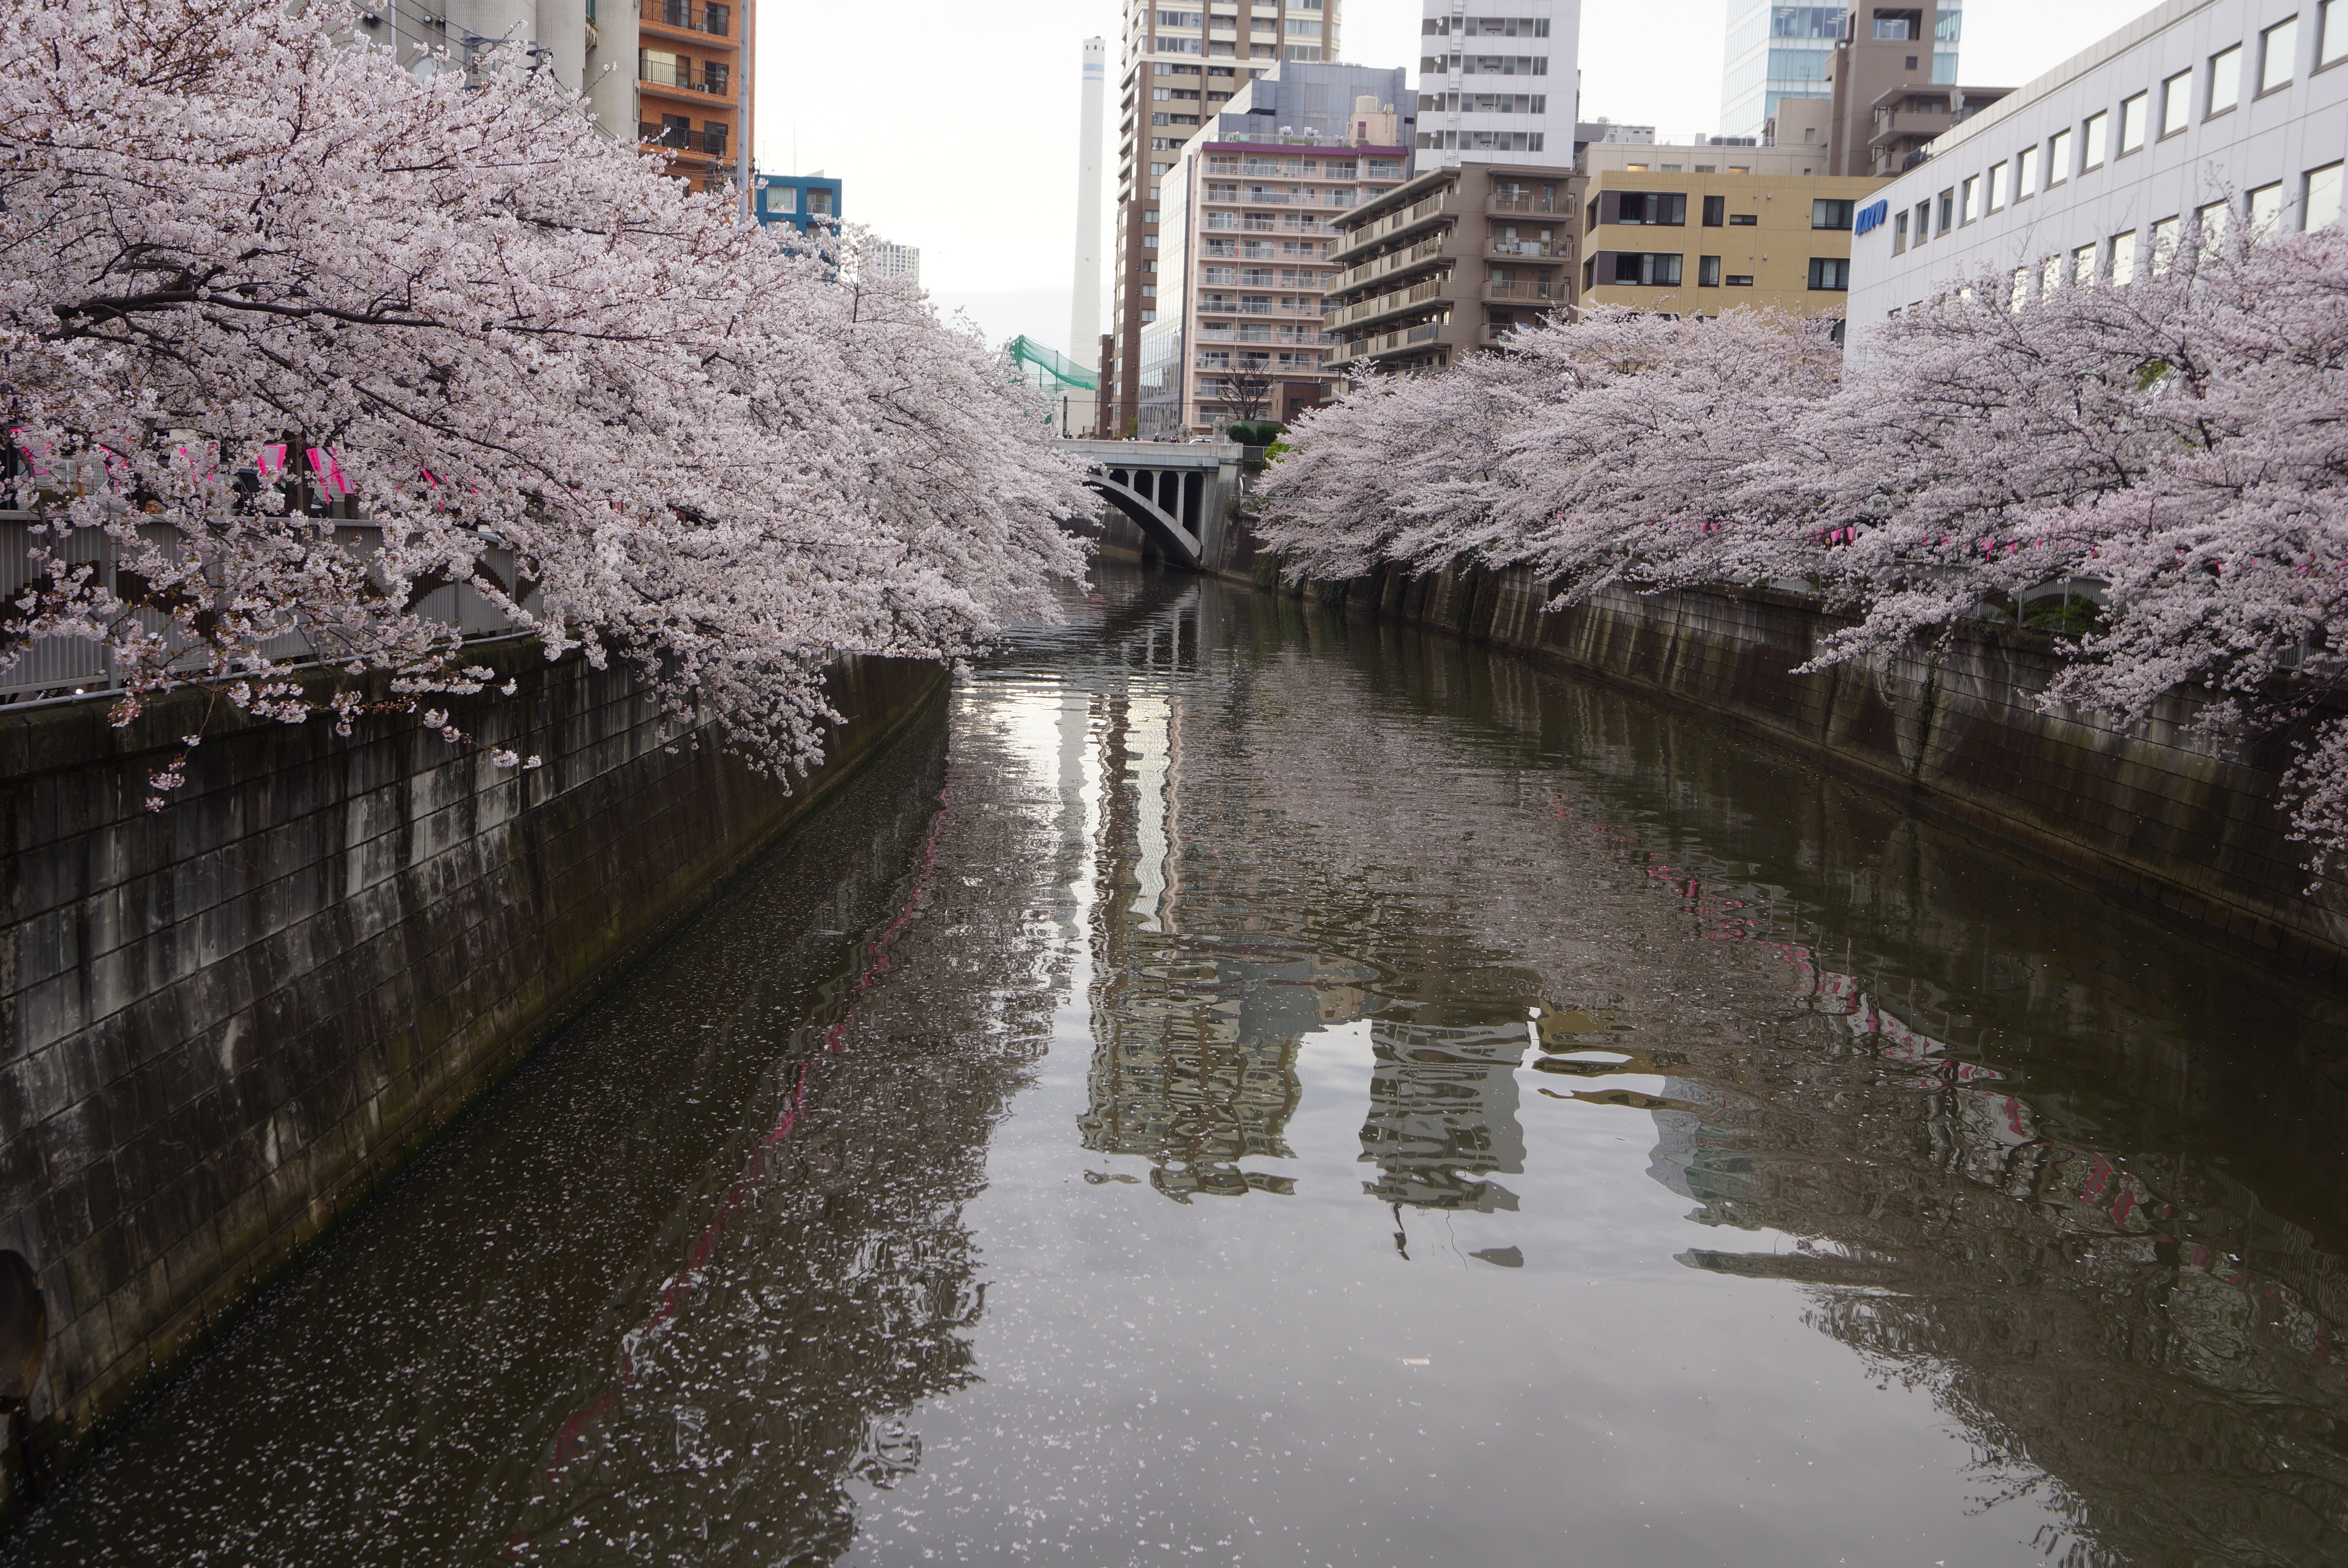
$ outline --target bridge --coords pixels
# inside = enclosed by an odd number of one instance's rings
[[[1176,444],[1138,441],[1071,440],[1061,444],[1087,466],[1086,483],[1138,528],[1148,546],[1166,560],[1194,569],[1210,569],[1221,562],[1230,507],[1240,497],[1241,446],[1233,443]]]

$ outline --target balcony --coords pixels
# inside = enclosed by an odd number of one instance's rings
[[[1529,195],[1509,196],[1495,194],[1487,200],[1486,210],[1488,214],[1552,214],[1561,210],[1556,199]]]
[[[1557,242],[1529,240],[1493,240],[1489,254],[1527,257],[1559,257],[1570,253],[1566,246]]]
[[[709,95],[720,98],[730,98],[731,74],[727,65],[716,62],[702,62],[700,73],[696,76],[694,62],[681,61],[672,65],[662,61],[644,59],[640,61],[639,79],[644,85],[674,90]]]
[[[1447,188],[1431,195],[1410,207],[1366,225],[1348,231],[1349,237],[1333,249],[1331,260],[1357,251],[1381,240],[1425,227],[1455,220],[1460,210],[1455,188]]]
[[[1324,323],[1332,327],[1354,324],[1410,309],[1443,297],[1449,281],[1448,277],[1437,277],[1411,286],[1353,303],[1331,308],[1324,315]]]
[[[1435,322],[1354,340],[1346,345],[1347,357],[1376,357],[1387,354],[1411,350],[1439,340],[1447,323]]]
[[[1394,272],[1429,263],[1440,259],[1445,250],[1445,238],[1437,235],[1407,248],[1355,266],[1331,281],[1329,287],[1331,292],[1345,291]]]
[[[727,134],[723,130],[713,132],[695,132],[687,128],[639,122],[639,140],[645,146],[723,158],[727,152]]]
[[[689,0],[640,0],[640,21],[730,40],[735,9],[731,4],[694,4]]]
[[[1570,296],[1563,282],[1520,280],[1508,282],[1487,282],[1482,297],[1488,302],[1518,302],[1538,303],[1564,302]]]

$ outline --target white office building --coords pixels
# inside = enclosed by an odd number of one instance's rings
[[[877,241],[870,247],[866,259],[876,278],[887,281],[901,281],[918,285],[921,281],[921,252],[918,247],[886,241]]]
[[[2328,225],[2341,215],[2342,163],[2348,138],[2348,0],[2168,0],[2141,18],[1936,138],[1927,160],[1899,178],[1860,213],[1853,245],[1849,318],[1854,343],[1890,314],[1974,283],[1986,272],[2022,293],[2071,282],[2126,280],[2168,264],[2178,245],[2240,221],[2291,230]]]
[[[1572,161],[1578,110],[1578,53],[1581,0],[1423,0],[1422,49],[1416,105],[1416,171],[1470,163],[1566,166]]]

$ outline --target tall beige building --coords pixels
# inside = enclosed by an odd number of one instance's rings
[[[1107,435],[1122,435],[1133,428],[1138,414],[1141,332],[1157,320],[1160,189],[1185,145],[1210,115],[1283,59],[1316,63],[1337,58],[1341,0],[1190,0],[1189,4],[1127,0],[1118,70],[1118,154],[1112,321],[1103,378]]]

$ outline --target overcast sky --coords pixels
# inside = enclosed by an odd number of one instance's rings
[[[923,281],[942,307],[964,310],[994,340],[1021,333],[1068,351],[1081,39],[1097,33],[1109,41],[1112,77],[1105,132],[1115,137],[1118,0],[1026,0],[1006,10],[957,0],[901,0],[880,10],[769,1],[757,12],[757,116],[754,156],[764,171],[822,172],[845,179],[845,214],[922,251]],[[1585,5],[1581,44],[1582,113],[1683,132],[1716,130],[1727,0],[1647,0],[1637,5]],[[1961,67],[1966,84],[2019,86],[2150,8],[2153,0],[1967,0]],[[1361,66],[1416,67],[1420,0],[1343,0],[1342,57]],[[1102,158],[1107,181],[1114,182],[1114,145]]]

